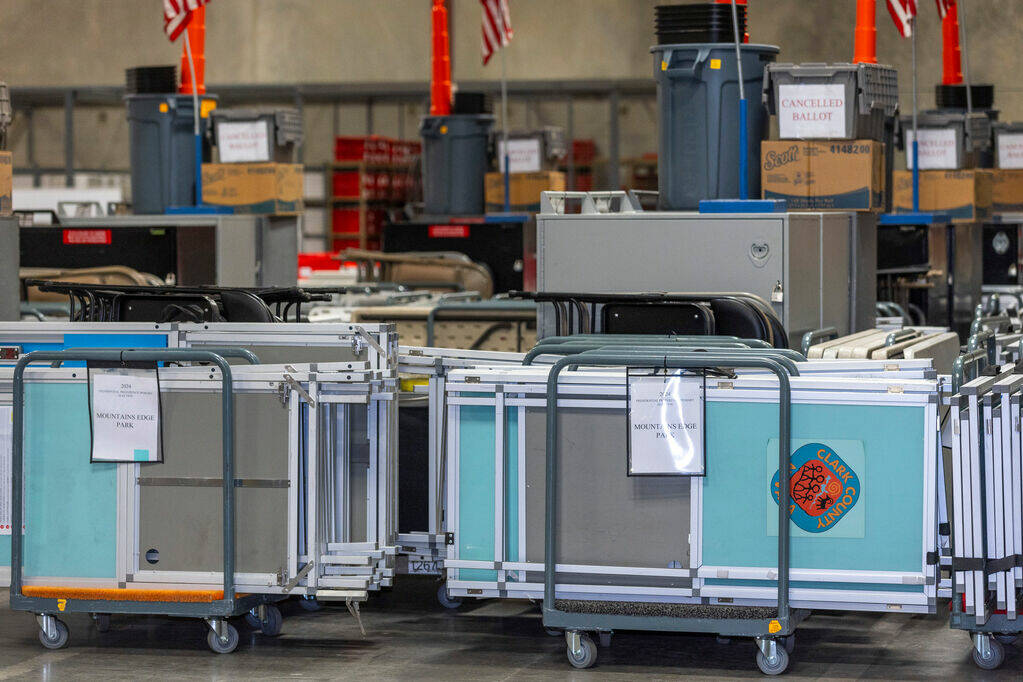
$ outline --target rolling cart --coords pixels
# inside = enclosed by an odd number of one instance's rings
[[[153,614],[202,619],[209,627],[207,643],[215,653],[229,653],[237,647],[240,635],[227,618],[249,614],[272,634],[279,630],[280,616],[274,603],[285,597],[271,594],[239,594],[236,590],[236,556],[235,407],[231,368],[224,357],[233,355],[252,362],[256,357],[249,352],[222,349],[218,352],[176,349],[146,350],[92,350],[36,351],[23,356],[15,367],[13,377],[12,526],[27,531],[12,533],[11,609],[36,613],[40,628],[39,638],[44,647],[55,649],[67,646],[70,632],[59,614],[81,612],[93,614],[103,627],[108,613]],[[223,518],[223,591],[188,589],[143,590],[121,584],[118,588],[94,587],[98,573],[93,566],[82,572],[91,575],[68,579],[65,584],[49,585],[25,584],[26,553],[35,566],[39,565],[40,545],[27,534],[44,536],[60,520],[52,515],[33,517],[26,526],[26,511],[35,508],[25,505],[25,493],[39,490],[26,474],[25,459],[25,371],[31,363],[48,362],[57,367],[69,361],[91,361],[120,363],[185,361],[210,363],[220,369],[222,389],[222,477],[221,481]],[[82,497],[71,496],[69,502],[82,502]],[[95,510],[77,509],[77,515]]]
[[[609,644],[613,630],[643,630],[715,633],[724,636],[754,637],[757,645],[756,663],[765,674],[776,675],[785,671],[794,642],[795,627],[810,614],[808,610],[791,609],[789,603],[789,521],[790,425],[791,397],[788,371],[775,359],[721,355],[711,352],[692,354],[638,353],[633,355],[609,351],[586,356],[570,356],[560,359],[553,365],[547,381],[546,490],[543,623],[545,628],[565,630],[568,661],[576,668],[589,668],[597,661],[597,647],[589,633],[598,633],[602,644]],[[779,384],[779,505],[777,607],[750,607],[734,608],[696,604],[680,605],[676,613],[649,608],[650,604],[615,604],[618,608],[602,613],[598,609],[587,609],[584,602],[558,597],[556,572],[558,513],[558,377],[569,365],[602,367],[692,369],[704,370],[710,367],[750,367],[766,369],[777,376]]]

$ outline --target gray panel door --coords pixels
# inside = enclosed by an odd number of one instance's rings
[[[559,563],[661,568],[670,568],[673,562],[689,567],[690,479],[685,477],[630,477],[626,475],[626,417],[624,409],[562,408],[559,412],[560,435],[558,528]],[[546,433],[546,408],[527,408],[525,429],[526,489],[526,561],[542,563],[544,556]],[[691,581],[662,579],[649,582],[667,586],[689,586]],[[638,579],[619,577],[600,582],[642,584]],[[582,576],[573,576],[573,582],[582,582]]]
[[[161,397],[164,462],[141,465],[140,510],[140,568],[173,571],[221,571],[223,566],[223,519],[221,481],[222,469],[220,393],[163,391]],[[287,554],[287,493],[288,465],[288,410],[276,395],[235,393],[235,473],[245,484],[236,490],[236,565],[239,572],[275,573],[284,566]],[[159,560],[153,564],[144,557],[149,550],[155,550]]]

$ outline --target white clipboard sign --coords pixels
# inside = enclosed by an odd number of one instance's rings
[[[90,368],[88,385],[91,435],[90,461],[94,463],[154,463],[163,461],[161,423],[161,411],[159,381],[156,369],[94,369]]]
[[[705,449],[705,411],[706,381],[703,375],[692,375],[677,371],[642,375],[627,374],[628,471],[628,476],[704,476],[706,472]]]

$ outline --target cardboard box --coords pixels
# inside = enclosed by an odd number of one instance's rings
[[[972,223],[986,219],[991,216],[993,179],[991,170],[944,170],[920,171],[920,210],[924,212],[938,212],[949,213],[955,223]],[[896,171],[893,176],[893,213],[913,212],[912,171]]]
[[[877,211],[883,208],[885,181],[884,144],[873,140],[850,140],[820,141],[775,140],[761,142],[761,185],[763,199],[786,199],[788,210],[854,210]]]
[[[0,152],[0,216],[8,216],[12,215],[12,193],[13,173],[12,152]]]
[[[991,208],[993,212],[1018,212],[1023,211],[1023,169],[996,169],[990,171],[992,176]]]
[[[203,197],[204,203],[233,207],[236,213],[259,214],[284,214],[301,212],[303,208],[303,166],[299,164],[269,163],[214,163],[202,165]]]
[[[544,191],[564,191],[566,186],[564,173],[556,171],[543,171],[530,173],[512,173],[509,180],[510,196],[510,211],[515,212],[538,212],[540,207],[540,194]],[[485,175],[485,193],[486,211],[491,212],[504,212],[504,176],[500,173],[492,172]]]

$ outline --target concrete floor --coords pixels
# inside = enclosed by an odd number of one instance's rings
[[[364,637],[342,604],[309,614],[293,603],[285,603],[283,635],[266,639],[240,623],[241,643],[233,655],[215,655],[206,648],[204,628],[198,622],[165,618],[113,616],[111,631],[100,635],[87,616],[75,614],[65,617],[72,633],[69,648],[49,652],[40,646],[33,616],[9,611],[7,590],[0,590],[0,680],[31,679],[58,680],[256,679],[463,680],[549,680],[660,679],[680,676],[719,679],[760,678],[751,641],[718,642],[714,636],[662,635],[643,633],[616,633],[610,649],[601,650],[597,668],[577,672],[566,663],[564,640],[544,634],[536,606],[520,601],[469,602],[456,611],[446,611],[435,603],[436,582],[429,578],[402,577],[395,588],[363,605]],[[942,617],[819,613],[798,630],[796,650],[785,679],[934,679],[1023,680],[1023,645],[1007,646],[1006,662],[998,672],[986,673],[972,665],[968,635],[950,630]]]

